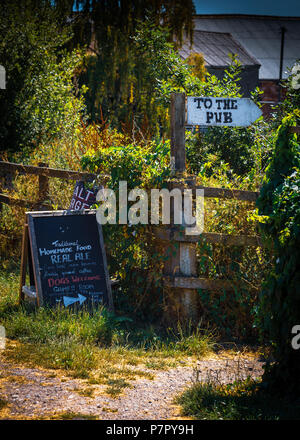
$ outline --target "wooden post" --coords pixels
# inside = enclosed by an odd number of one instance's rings
[[[193,243],[181,242],[179,246],[180,260],[180,272],[181,276],[192,277],[197,276],[197,269],[196,248],[197,244]],[[183,306],[184,312],[186,317],[194,322],[197,320],[198,311],[197,308],[197,296],[198,298],[197,290],[193,289],[185,289],[181,289],[181,301]],[[183,227],[184,225],[184,217],[183,219]]]
[[[175,177],[169,188],[170,190],[177,187],[182,187],[176,179],[176,175],[178,177],[186,170],[185,155],[185,93],[175,93],[171,95],[171,152],[170,163],[174,173]],[[166,246],[166,255],[168,259],[164,267],[164,274],[169,277],[180,276],[192,277],[196,276],[196,243],[191,243],[179,242],[176,246],[168,242]],[[172,298],[168,295],[168,301],[179,302],[181,315],[179,318],[182,322],[186,322],[190,320],[194,322],[197,320],[197,292],[195,289],[179,288],[173,288],[171,294]],[[176,230],[179,226],[174,224],[174,216],[171,214],[171,229]],[[187,184],[195,185],[194,179],[186,179]],[[182,215],[182,226],[185,226],[184,222],[184,218]],[[167,306],[167,315],[169,315],[168,310],[168,303]]]
[[[39,201],[41,204],[47,199],[49,191],[49,180],[48,176],[39,175],[38,179],[39,183]],[[45,163],[40,162],[38,165],[40,167],[48,167],[49,165]]]
[[[171,109],[170,113],[171,117],[171,155],[170,162],[173,169],[176,173],[180,172],[184,172],[186,167],[185,158],[185,93],[173,93],[171,96]]]
[[[21,303],[24,299],[23,286],[25,285],[26,281],[26,273],[28,258],[28,247],[29,243],[28,238],[28,226],[29,225],[25,224],[23,230],[22,244],[21,255],[21,261],[20,276],[19,297],[19,303]]]

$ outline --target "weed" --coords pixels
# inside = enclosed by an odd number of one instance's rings
[[[0,410],[4,408],[8,405],[8,401],[2,398],[0,398]]]
[[[112,379],[108,381],[109,386],[106,390],[106,393],[110,395],[112,397],[116,397],[122,392],[124,388],[129,387],[130,387],[130,383],[125,381],[124,379]]]
[[[67,412],[58,413],[50,417],[50,419],[61,420],[96,420],[99,418],[98,417],[94,415],[78,413],[66,411]]]

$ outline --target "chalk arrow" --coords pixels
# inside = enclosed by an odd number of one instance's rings
[[[86,299],[86,297],[80,294],[78,294],[79,302],[80,300],[80,304],[81,306]]]
[[[86,297],[82,295],[78,294],[78,296],[77,298],[73,297],[69,297],[65,296],[63,298],[65,308],[66,307],[77,302],[80,302],[80,306],[86,299]]]

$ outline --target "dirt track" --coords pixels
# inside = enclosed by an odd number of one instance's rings
[[[72,413],[71,418],[78,419],[92,416],[98,419],[115,420],[130,420],[145,419],[154,420],[183,419],[180,415],[180,409],[173,404],[174,397],[195,380],[203,380],[213,379],[223,383],[247,376],[256,377],[262,374],[262,361],[252,355],[229,355],[225,352],[197,362],[192,366],[175,368],[163,371],[153,371],[154,380],[142,379],[131,382],[131,387],[126,388],[123,394],[115,398],[105,394],[105,387],[101,385],[90,385],[85,381],[77,379],[71,379],[66,376],[62,376],[52,371],[13,365],[0,361],[0,398],[8,401],[8,405],[0,411],[0,419],[33,419],[63,418],[65,413]]]

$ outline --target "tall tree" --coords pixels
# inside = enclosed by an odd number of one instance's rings
[[[147,93],[147,84],[141,82],[140,61],[140,53],[136,53],[133,37],[139,24],[149,20],[157,25],[168,28],[171,41],[175,39],[180,44],[184,36],[192,38],[194,7],[193,0],[187,0],[183,2],[179,0],[76,0],[56,0],[54,3],[61,16],[72,17],[74,36],[72,42],[73,46],[85,44],[89,49],[89,55],[86,60],[86,69],[82,79],[89,88],[88,97],[88,111],[93,119],[99,119],[102,113],[113,121],[123,121],[131,115],[133,111],[139,107],[138,97],[141,98],[141,93]]]
[[[47,142],[51,137],[62,133],[62,128],[68,127],[72,130],[71,121],[77,118],[83,104],[74,97],[72,78],[79,61],[75,54],[67,54],[64,47],[72,36],[71,28],[52,6],[51,1],[31,0],[3,0],[1,4],[2,8],[0,19],[0,64],[6,68],[7,81],[6,90],[2,90],[0,94],[0,152],[19,149],[25,146],[31,146],[43,141]]]

